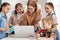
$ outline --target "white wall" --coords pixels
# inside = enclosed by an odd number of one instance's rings
[[[42,5],[41,6],[41,12],[42,18],[46,17],[47,13],[46,15],[45,8],[45,3],[48,1],[46,0],[38,0],[38,4]]]

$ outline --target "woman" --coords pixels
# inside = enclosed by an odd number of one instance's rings
[[[10,4],[6,2],[5,2],[1,5],[0,14],[0,39],[1,39],[5,37],[6,37],[6,32],[9,30],[7,24],[6,26],[7,22],[7,18],[6,14],[9,12],[10,8]]]
[[[14,34],[13,30],[14,32],[13,27],[13,26],[18,25],[19,25],[19,21],[21,20],[21,16],[22,17],[24,12],[23,7],[21,3],[17,3],[15,6],[15,10],[13,15],[11,16],[9,20],[9,24],[12,29],[9,31],[12,32]]]
[[[22,18],[22,20],[18,23],[21,25],[30,25],[28,26],[33,25],[34,27],[35,32],[38,26],[38,22],[40,21],[40,12],[37,7],[36,1],[28,1],[27,6],[27,10]]]

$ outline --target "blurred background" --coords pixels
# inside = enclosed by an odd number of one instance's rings
[[[59,31],[60,32],[59,28],[60,30],[60,0],[37,0],[37,4],[38,4],[41,10],[41,12],[42,18],[46,17],[47,14],[46,13],[44,7],[46,2],[52,2],[53,3],[55,8],[55,12],[57,16],[58,22],[58,27],[57,28]],[[18,3],[22,3],[23,7],[26,12],[27,8],[27,1],[29,0],[0,0],[0,7],[3,2],[7,2],[11,4],[11,9],[9,13],[10,14],[7,14],[9,20],[9,16],[10,17],[12,13],[15,8],[15,4]],[[60,34],[60,33],[59,32],[59,34]]]

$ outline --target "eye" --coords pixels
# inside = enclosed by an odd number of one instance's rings
[[[29,8],[26,9],[31,10]]]
[[[48,9],[50,8],[46,8],[44,9]]]

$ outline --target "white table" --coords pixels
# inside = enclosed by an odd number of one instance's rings
[[[37,39],[39,40],[55,40],[52,38],[41,37],[39,38]]]
[[[5,38],[1,40],[35,40],[37,39],[31,38],[19,38],[9,37],[11,38],[7,37],[9,38]]]
[[[12,36],[9,36],[9,37],[1,39],[2,40],[36,40],[35,37],[23,38],[16,38]],[[39,37],[38,40],[53,40],[53,38],[49,38],[43,37]]]
[[[1,40],[35,40],[37,39],[30,38],[32,39],[28,38],[5,38]],[[48,38],[41,37],[37,40],[53,40],[54,39]]]
[[[5,39],[1,39],[4,40],[31,40],[27,38],[3,38]]]
[[[25,38],[17,38],[13,37],[13,35],[12,35],[10,36],[9,36],[5,38],[1,39],[2,40],[37,40],[33,37]]]

